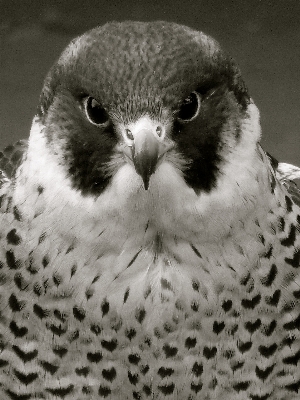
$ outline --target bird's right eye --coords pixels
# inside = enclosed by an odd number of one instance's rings
[[[84,99],[84,107],[87,118],[91,123],[95,125],[100,126],[106,125],[109,121],[109,116],[107,112],[103,106],[96,100],[93,97],[89,96]]]
[[[196,118],[199,113],[201,101],[199,94],[196,92],[192,92],[182,103],[178,113],[178,118],[180,121],[187,122],[191,121]]]

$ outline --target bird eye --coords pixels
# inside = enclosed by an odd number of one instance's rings
[[[92,97],[90,96],[85,98],[84,102],[84,106],[87,118],[92,124],[100,126],[106,124],[109,120],[109,116],[105,109]]]
[[[200,104],[201,102],[199,94],[196,92],[192,92],[183,102],[181,106],[177,116],[179,120],[184,121],[190,121],[194,119],[198,115],[200,108]]]

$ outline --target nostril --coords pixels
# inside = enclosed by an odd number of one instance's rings
[[[162,135],[162,128],[163,127],[159,126],[156,128],[156,132],[159,137],[163,136]]]
[[[128,129],[125,130],[126,135],[129,140],[134,140],[134,138],[132,132]]]

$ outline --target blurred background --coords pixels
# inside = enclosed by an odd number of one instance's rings
[[[127,19],[147,21],[161,19],[188,25],[194,29],[201,30],[217,39],[239,64],[251,94],[260,110],[263,133],[262,143],[264,148],[280,160],[300,165],[300,0],[136,0],[119,1],[115,0],[0,0],[0,149],[20,138],[26,138],[29,133],[32,118],[34,114],[45,74],[71,39],[88,29],[111,20],[122,20]]]

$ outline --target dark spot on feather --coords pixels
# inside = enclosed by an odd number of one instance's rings
[[[132,265],[138,256],[141,251],[142,250],[139,250],[132,259],[129,263],[126,268],[127,269]]]
[[[246,308],[247,309],[253,309],[259,304],[261,299],[261,295],[259,294],[250,299],[242,299],[241,303],[242,307]]]
[[[266,303],[269,305],[276,307],[278,304],[281,296],[281,292],[278,288],[277,290],[275,290],[272,296],[266,296],[265,299]]]
[[[57,371],[59,367],[50,363],[46,361],[40,361],[40,363],[44,370],[48,372],[52,375],[54,375],[56,371]]]
[[[171,384],[159,385],[158,388],[164,395],[169,395],[173,393],[175,388],[175,384],[173,383],[169,383]]]
[[[300,290],[295,291],[293,292],[293,296],[297,299],[300,299]]]
[[[226,350],[223,352],[223,356],[227,359],[229,360],[230,359],[234,357],[235,353],[236,352],[232,349],[228,349],[230,350]]]
[[[197,339],[195,338],[188,337],[185,341],[185,347],[188,349],[194,348],[195,347],[197,343]]]
[[[294,251],[293,258],[285,258],[285,262],[290,265],[294,268],[299,268],[300,266],[300,249],[297,249]]]
[[[143,321],[146,315],[146,312],[144,308],[139,308],[141,309],[137,309],[135,313],[135,317],[137,321],[141,324]]]
[[[214,377],[210,382],[208,387],[211,389],[215,389],[218,383],[217,379]]]
[[[283,327],[286,330],[292,330],[296,329],[300,330],[300,313],[296,318],[289,322],[284,324]]]
[[[200,258],[202,258],[201,254],[200,253],[196,247],[192,244],[190,244],[191,247],[195,254]]]
[[[273,248],[271,244],[269,248],[263,255],[263,257],[268,258],[266,259],[270,259],[272,255],[273,251]]]
[[[97,275],[93,278],[92,283],[93,284],[99,280],[100,276],[101,275]]]
[[[54,273],[53,275],[53,279],[52,277],[54,284],[58,287],[63,281],[63,279],[61,275],[57,273]]]
[[[95,292],[93,287],[89,287],[91,288],[88,288],[85,292],[86,299],[88,300],[93,296]]]
[[[199,292],[200,282],[195,279],[193,279],[192,282],[192,286],[193,290],[197,291],[198,292]]]
[[[261,396],[257,394],[251,394],[250,397],[251,400],[266,400],[271,399],[271,393],[266,393],[268,394],[261,395]]]
[[[96,324],[92,324],[90,328],[91,331],[98,336],[101,332],[102,330],[100,326]]]
[[[74,307],[73,308],[73,314],[75,318],[81,322],[82,321],[83,321],[86,315],[86,313],[84,309],[80,307],[76,306]]]
[[[152,392],[151,389],[151,387],[147,385],[144,385],[143,388],[143,392],[147,395],[145,396],[150,396]]]
[[[34,258],[32,254],[30,254],[28,259],[29,263],[28,268],[27,266],[27,271],[31,273],[29,274],[35,275],[39,271],[39,267],[38,266],[34,264]]]
[[[52,333],[58,336],[60,336],[66,333],[67,331],[67,327],[62,327],[64,326],[60,325],[57,326],[53,324],[50,324],[48,328],[50,329]]]
[[[196,393],[197,393],[202,389],[203,385],[204,384],[200,383],[196,384],[192,382],[191,385],[191,390],[195,392]]]
[[[9,327],[11,331],[14,335],[16,337],[22,337],[26,335],[28,331],[28,328],[24,326],[19,327],[16,322],[12,320],[10,323]]]
[[[272,264],[272,265],[269,272],[267,276],[261,278],[261,282],[264,286],[269,287],[274,281],[277,275],[278,271],[278,270],[275,264]]]
[[[232,371],[234,372],[242,368],[243,367],[245,362],[243,361],[236,361],[238,362],[234,362],[231,366]]]
[[[101,385],[99,388],[98,392],[99,396],[103,397],[104,398],[108,397],[111,393],[111,389],[109,387],[103,386]]]
[[[136,330],[133,328],[126,330],[125,333],[126,337],[131,341],[136,335]]]
[[[101,343],[102,347],[107,350],[111,352],[112,352],[117,348],[118,342],[116,339],[111,339],[113,340],[102,340]]]
[[[265,243],[265,239],[263,235],[259,234],[258,237],[262,244],[264,245]]]
[[[36,315],[41,319],[45,318],[49,316],[50,312],[48,309],[44,309],[40,306],[38,304],[34,304],[33,306],[33,310]]]
[[[61,358],[62,358],[67,354],[68,350],[66,347],[60,346],[54,346],[56,347],[52,348],[53,353],[57,355]]]
[[[75,372],[78,376],[82,376],[87,377],[89,373],[90,372],[89,367],[83,367],[81,368],[75,368]]]
[[[246,286],[249,281],[251,277],[250,273],[248,273],[245,277],[240,280],[240,283],[244,286]]]
[[[192,369],[192,373],[197,377],[201,376],[203,372],[203,365],[198,363],[199,362],[195,362],[193,365]]]
[[[277,324],[276,320],[272,320],[269,325],[264,325],[262,329],[262,333],[263,332],[265,336],[271,336],[275,329],[277,325]]]
[[[116,377],[117,373],[116,374],[116,369],[113,367],[109,369],[103,369],[102,371],[102,375],[105,380],[112,382]]]
[[[93,390],[92,390],[91,386],[82,386],[82,392],[83,394],[87,394],[87,395],[91,394]]]
[[[225,324],[222,320],[221,322],[214,321],[213,326],[213,332],[217,334],[217,335],[222,332],[225,326]]]
[[[163,349],[163,350],[165,354],[166,358],[170,358],[176,356],[176,355],[178,351],[179,350],[175,347],[171,346],[168,344],[164,344]]]
[[[286,208],[287,212],[292,212],[293,207],[293,203],[291,199],[287,196],[285,196]]]
[[[147,299],[151,292],[151,286],[149,285],[145,291],[144,294],[144,299]]]
[[[125,304],[129,296],[130,288],[128,287],[125,292],[124,295],[123,299],[123,303]]]
[[[27,289],[29,285],[29,284],[24,278],[21,273],[16,273],[14,277],[14,281],[17,287],[22,291]]]
[[[22,221],[22,216],[19,210],[15,205],[13,208],[13,210],[14,218],[18,221]]]
[[[291,356],[283,358],[283,363],[286,364],[291,365],[295,365],[295,367],[298,363],[300,359],[300,350],[299,350],[292,356]]]
[[[19,312],[25,307],[26,303],[25,301],[19,300],[17,298],[15,294],[11,294],[11,296],[9,298],[8,303],[10,307],[13,312]]]
[[[171,282],[164,278],[161,278],[161,285],[162,289],[164,289],[174,292],[174,290],[172,286]]]
[[[236,324],[232,326],[231,329],[228,330],[228,334],[232,336],[234,336],[234,335],[237,331],[239,326],[237,325],[239,324]]]
[[[233,387],[236,392],[245,391],[247,390],[250,384],[250,382],[246,381],[242,381],[238,382],[239,383],[233,385]]]
[[[79,330],[75,330],[75,331],[69,333],[68,338],[69,343],[71,343],[78,339],[79,337]]]
[[[6,260],[8,267],[8,268],[13,269],[19,269],[21,266],[21,262],[18,260],[16,260],[14,253],[12,250],[8,250],[7,252],[6,250]]]
[[[285,388],[290,391],[292,392],[299,393],[300,385],[300,380],[298,380],[298,381],[288,385],[285,385]]]
[[[36,282],[33,287],[33,290],[36,295],[39,296],[42,294],[42,288],[40,284]]]
[[[75,385],[71,384],[65,387],[56,388],[54,389],[50,388],[46,388],[46,391],[50,393],[55,396],[63,398],[68,395],[72,393]]]
[[[12,348],[16,355],[25,363],[32,361],[33,359],[37,357],[38,353],[38,350],[35,349],[35,350],[27,352],[24,351],[17,346],[13,344]]]
[[[130,371],[128,371],[128,376],[129,380],[132,385],[136,385],[138,383],[139,379],[139,378],[138,374],[135,374]]]
[[[19,379],[20,382],[27,386],[28,385],[32,383],[32,382],[38,378],[38,374],[36,373],[31,373],[25,374],[15,369],[13,371],[15,376]]]
[[[222,307],[225,312],[231,311],[230,310],[232,307],[232,301],[230,300],[225,300],[224,302],[223,300]]]
[[[265,381],[269,376],[272,372],[274,368],[275,364],[274,364],[270,366],[265,368],[266,369],[262,369],[257,366],[256,365],[255,372],[257,377],[263,381]]]
[[[101,352],[97,352],[91,353],[93,352],[89,352],[88,351],[87,356],[88,361],[95,363],[99,363],[102,360],[103,356]]]
[[[242,354],[250,350],[252,346],[252,342],[250,341],[246,341],[248,342],[239,342],[238,344],[238,348],[239,350]]]
[[[205,346],[203,350],[203,354],[205,358],[210,359],[214,357],[217,353],[217,348],[215,347],[208,348],[210,347]]]
[[[72,245],[71,246],[70,245],[66,251],[66,255],[67,254],[73,251],[75,247],[76,246]]]
[[[32,398],[32,394],[18,394],[8,389],[5,391],[12,400],[30,400]]]
[[[141,373],[144,375],[146,375],[150,368],[149,365],[146,364],[146,365],[141,366]]]
[[[171,376],[174,372],[174,370],[175,369],[171,368],[160,367],[158,371],[158,375],[163,379],[163,378]]]
[[[281,240],[281,244],[284,246],[289,247],[293,245],[294,245],[296,238],[296,229],[295,225],[291,224],[290,229],[290,230],[289,234],[287,238]]]
[[[259,319],[255,320],[257,321],[252,322],[250,321],[246,322],[244,326],[245,326],[246,330],[250,333],[254,333],[261,325],[261,320]]]
[[[68,316],[67,315],[66,313],[61,311],[57,309],[55,309],[53,313],[56,318],[61,321],[64,322],[66,321]]]
[[[38,244],[40,244],[45,240],[47,236],[45,232],[43,232],[40,236],[38,242]]]
[[[273,343],[273,344],[269,346],[265,346],[261,345],[258,347],[260,354],[266,358],[268,358],[274,354],[278,347],[276,343]]]
[[[137,365],[140,361],[141,358],[140,357],[138,354],[129,354],[128,357],[129,362],[132,364]]]
[[[37,187],[37,190],[40,195],[41,194],[43,193],[44,189],[44,187],[40,185]]]
[[[102,315],[103,316],[105,316],[109,311],[110,307],[109,303],[105,298],[101,305]]]
[[[6,237],[7,239],[7,243],[9,244],[16,245],[20,244],[22,240],[20,236],[17,234],[17,230],[15,228],[8,232]]]
[[[282,233],[285,229],[285,219],[281,216],[280,218],[279,216],[278,225],[279,229]]]
[[[42,260],[42,264],[45,269],[48,265],[49,263],[49,256],[47,255],[45,255]]]
[[[73,265],[71,269],[71,276],[72,278],[75,274],[77,270],[77,265]]]

